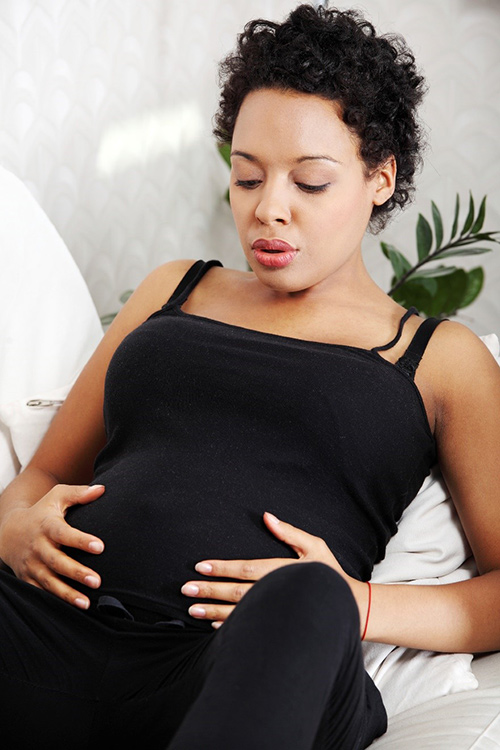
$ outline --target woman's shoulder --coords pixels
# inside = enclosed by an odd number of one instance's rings
[[[428,352],[422,363],[428,379],[433,382],[433,389],[441,418],[441,424],[453,414],[467,414],[471,409],[486,408],[488,403],[492,403],[492,398],[498,404],[500,397],[500,368],[494,356],[482,340],[470,329],[461,323],[446,320],[442,322],[433,333]]]
[[[473,377],[479,370],[490,370],[496,374],[495,366],[498,371],[498,366],[491,352],[478,335],[465,325],[456,321],[444,320],[435,330],[432,337],[433,360],[442,372],[446,372],[446,377],[452,380],[456,378]]]
[[[162,264],[148,274],[140,286],[148,295],[152,295],[152,300],[156,304],[162,305],[169,299],[183,278],[190,270],[194,264],[198,262],[198,259],[177,259]],[[248,273],[234,269],[225,267],[217,264],[210,268],[210,274],[204,282],[205,286],[210,279],[209,283],[226,284],[237,279],[248,276]]]

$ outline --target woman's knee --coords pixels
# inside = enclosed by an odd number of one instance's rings
[[[354,623],[359,620],[358,608],[349,586],[342,576],[332,568],[320,562],[309,562],[307,563],[296,563],[285,566],[267,575],[256,584],[255,590],[266,609],[270,606],[288,614],[292,617],[304,614],[308,617],[330,621],[342,618]]]

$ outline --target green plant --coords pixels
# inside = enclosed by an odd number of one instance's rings
[[[437,205],[431,200],[433,228],[423,215],[419,214],[416,229],[416,241],[418,260],[414,265],[394,246],[384,242],[380,242],[382,251],[391,263],[393,271],[393,276],[388,294],[406,308],[414,306],[423,314],[439,318],[456,314],[458,310],[470,305],[478,296],[484,284],[484,269],[479,266],[467,271],[452,265],[444,265],[440,261],[453,257],[477,255],[492,251],[492,247],[477,246],[481,243],[495,243],[500,244],[500,240],[495,237],[500,231],[482,232],[486,211],[486,196],[482,199],[477,215],[472,194],[470,192],[467,216],[459,234],[460,197],[457,193],[453,222],[449,240],[443,245],[444,233],[442,217]],[[437,261],[438,265],[423,269],[423,265]]]

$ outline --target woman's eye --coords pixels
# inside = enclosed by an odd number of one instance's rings
[[[257,187],[262,182],[259,180],[236,180],[235,185],[239,187],[244,187],[242,188],[251,189]]]
[[[303,183],[296,183],[299,188],[303,191],[309,193],[317,193],[322,192],[329,187],[330,183],[326,183],[321,185],[311,185]]]
[[[312,185],[304,183],[297,182],[296,184],[302,192],[311,193],[319,193],[324,191],[329,187],[330,183],[326,183],[321,185]],[[263,182],[260,180],[236,180],[234,185],[248,189],[253,189],[259,186]]]

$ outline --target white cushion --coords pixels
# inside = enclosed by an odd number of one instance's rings
[[[370,747],[379,750],[494,750],[500,749],[500,651],[499,653],[479,655],[473,659],[472,666],[479,683],[477,690],[448,695],[437,700],[429,700],[399,714],[390,719],[387,733],[373,743]]]
[[[10,444],[15,455],[15,459],[20,471],[28,464],[31,459],[55,415],[71,389],[72,383],[50,391],[40,392],[31,399],[19,399],[8,404],[0,405],[0,424],[9,433]]]
[[[94,350],[102,335],[100,321],[82,276],[60,236],[43,211],[20,180],[0,166],[0,319],[2,323],[0,331],[0,407],[22,399],[28,399],[71,382]],[[5,425],[0,425],[0,490],[12,479],[19,468],[9,431]]]
[[[0,337],[0,404],[25,396],[29,397],[38,389],[49,390],[71,381],[95,348],[102,335],[102,330],[98,316],[83,278],[60,236],[43,211],[20,180],[0,166],[0,318],[3,322]]]

